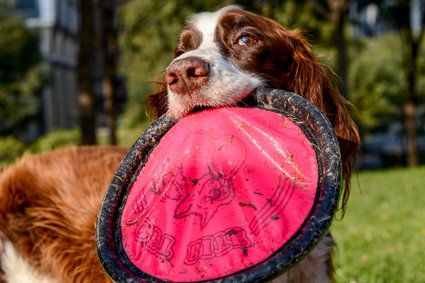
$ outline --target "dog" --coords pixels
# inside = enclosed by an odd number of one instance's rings
[[[215,12],[198,13],[190,18],[187,29],[182,32],[175,53],[175,57],[164,73],[164,80],[157,91],[149,97],[157,116],[167,113],[179,120],[190,112],[205,108],[231,106],[241,103],[249,104],[250,94],[258,87],[268,87],[282,89],[299,94],[313,103],[327,115],[338,137],[343,163],[344,192],[341,203],[344,210],[349,194],[349,182],[354,159],[360,142],[358,131],[347,109],[349,102],[339,94],[324,66],[315,59],[310,47],[299,32],[287,30],[273,20],[248,12],[237,6],[228,6]],[[2,170],[0,177],[0,282],[73,282],[110,282],[96,256],[94,239],[96,218],[106,188],[127,149],[116,147],[86,146],[66,148],[37,155],[26,155],[12,167]],[[293,268],[272,282],[328,282],[332,280],[333,269],[331,257],[334,241],[328,233],[309,255]]]

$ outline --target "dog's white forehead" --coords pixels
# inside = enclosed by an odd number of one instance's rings
[[[189,24],[194,28],[198,30],[202,35],[202,41],[198,49],[218,48],[218,47],[214,40],[214,36],[217,25],[220,19],[228,10],[238,8],[240,7],[234,5],[230,5],[223,8],[215,12],[205,12],[196,14],[190,19]]]

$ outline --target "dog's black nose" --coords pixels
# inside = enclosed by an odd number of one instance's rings
[[[197,57],[189,57],[174,61],[167,69],[165,79],[165,81],[169,86],[172,91],[179,94],[187,94],[199,88],[207,82],[209,78],[209,68],[210,70],[209,63]]]

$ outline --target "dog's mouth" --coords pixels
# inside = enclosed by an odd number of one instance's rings
[[[254,96],[255,90],[247,96],[241,100],[236,104],[236,107],[254,107],[259,104],[258,103],[255,94]]]
[[[210,106],[206,106],[196,105],[198,106],[194,106],[188,113],[189,114],[195,113],[215,108],[215,107]]]
[[[192,109],[188,111],[188,115],[189,114],[195,113],[211,109],[223,107],[253,107],[257,105],[258,104],[255,95],[254,96],[255,91],[254,91],[248,95],[244,98],[237,102],[233,105],[223,105],[213,106],[207,105],[209,106],[203,105],[195,105]]]

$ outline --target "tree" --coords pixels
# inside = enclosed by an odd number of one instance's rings
[[[116,133],[117,127],[117,117],[118,113],[117,104],[117,64],[118,50],[116,16],[116,10],[117,8],[112,0],[102,0],[97,4],[98,14],[98,24],[99,30],[96,31],[97,35],[97,49],[99,53],[100,64],[102,71],[102,86],[104,101],[104,106],[106,113],[106,120],[109,131],[109,136],[110,144],[117,145],[117,137]]]
[[[0,135],[8,135],[12,134],[16,135],[19,131],[24,129],[33,116],[37,113],[39,102],[36,94],[40,91],[43,82],[42,78],[41,57],[38,50],[38,38],[36,32],[25,28],[23,19],[2,5],[0,5],[0,110]]]
[[[349,5],[350,0],[327,0],[329,6],[331,11],[330,16],[330,21],[333,25],[333,33],[335,37],[335,45],[337,52],[337,73],[341,79],[340,90],[341,94],[347,98],[349,97],[347,85],[348,56],[347,51],[347,43],[345,31],[346,29],[348,13]]]
[[[96,144],[96,110],[103,107],[96,104],[97,100],[94,91],[94,82],[93,69],[97,62],[100,67],[100,72],[101,91],[103,96],[104,102],[103,108],[106,113],[106,122],[109,129],[109,140],[110,144],[117,144],[117,134],[116,136],[118,111],[117,108],[117,62],[118,54],[116,16],[118,5],[115,1],[111,0],[97,1],[92,0],[86,1],[81,0],[79,4],[81,20],[80,25],[78,68],[79,88],[80,124],[83,144]]]
[[[348,13],[350,1],[348,0],[308,0],[317,16],[330,23],[332,31],[331,44],[336,51],[336,72],[340,78],[339,89],[342,95],[347,98],[349,97],[347,85],[348,68],[349,68],[346,32],[348,20]]]
[[[93,0],[79,0],[79,12],[81,19],[80,23],[79,38],[78,69],[78,82],[79,90],[78,97],[80,126],[82,135],[82,144],[85,144],[89,145],[96,144],[95,121],[95,107],[93,87],[92,66],[93,40],[94,36],[93,15]]]
[[[422,44],[425,32],[425,4],[420,1],[417,2],[422,15],[422,21],[419,30],[414,30],[412,26],[412,9],[411,4],[414,2],[410,0],[398,0],[386,7],[388,19],[396,26],[401,40],[402,68],[406,85],[403,108],[404,112],[404,124],[407,136],[407,166],[418,166],[417,136],[416,119],[416,111],[418,100],[417,88],[419,52]]]
[[[357,121],[363,137],[379,129],[386,129],[387,126],[401,119],[400,114],[400,106],[404,102],[400,95],[405,87],[404,84],[403,75],[400,71],[401,55],[399,51],[401,47],[400,41],[396,33],[392,32],[375,38],[363,38],[358,47],[353,47],[352,53],[356,53],[356,58],[351,62],[348,74],[348,86],[350,90],[350,98],[357,110]]]

